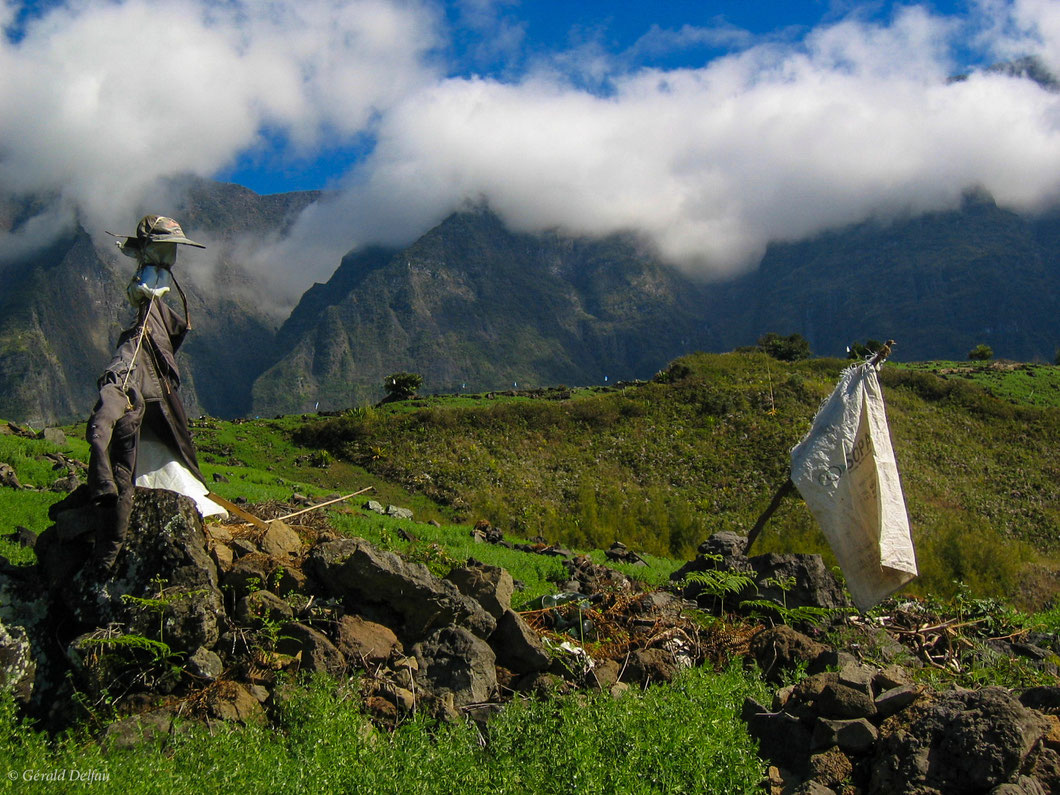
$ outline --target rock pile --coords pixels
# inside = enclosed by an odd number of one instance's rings
[[[581,609],[570,604],[521,616],[510,607],[515,585],[508,571],[470,559],[443,577],[359,538],[340,538],[328,530],[269,521],[267,526],[203,524],[191,501],[170,491],[137,489],[129,537],[111,572],[95,571],[89,563],[98,519],[93,509],[74,498],[58,505],[51,526],[36,539],[37,566],[4,568],[0,576],[0,685],[12,686],[25,708],[57,727],[76,719],[71,704],[117,703],[118,713],[165,731],[176,712],[209,720],[266,721],[280,672],[318,672],[342,679],[359,671],[366,707],[381,720],[394,720],[419,709],[448,719],[509,698],[513,692],[586,686],[607,687],[666,679],[677,670],[675,638],[647,632],[664,612],[676,616],[672,595],[661,595],[637,605],[631,596],[618,605],[601,591],[633,593],[626,578],[581,558],[569,564],[573,585],[595,601],[588,614],[626,639],[612,649],[616,659],[591,659],[577,643],[544,642],[541,635],[572,639],[557,625]],[[609,610],[628,624],[621,626],[608,616]],[[400,518],[400,508],[381,511]]]
[[[756,599],[782,604],[789,609],[804,607],[827,609],[849,609],[851,603],[843,587],[818,555],[781,554],[771,553],[748,558],[744,553],[747,538],[731,532],[722,532],[712,536],[699,546],[697,557],[673,573],[670,578],[677,583],[684,581],[689,574],[710,571],[743,572],[751,582],[745,588],[726,599],[728,605],[739,605],[741,600]],[[691,582],[684,586],[683,594],[686,598],[698,600],[703,607],[710,608],[716,599],[700,584]]]
[[[882,669],[861,663],[849,654],[824,647],[784,626],[760,632],[752,642],[751,653],[767,675],[804,662],[811,674],[797,683],[777,690],[769,708],[748,698],[741,713],[751,734],[760,741],[760,754],[771,763],[769,785],[772,794],[788,793],[865,793],[872,795],[961,793],[1028,794],[1060,792],[1060,687],[1034,688],[1019,698],[1003,688],[991,687],[976,691],[937,692],[913,683],[908,670],[894,666]]]
[[[626,689],[668,681],[683,667],[744,657],[778,687],[804,669],[804,679],[779,688],[769,706],[747,700],[742,716],[769,766],[769,794],[1033,794],[1060,791],[1060,687],[1037,687],[1018,695],[999,688],[941,693],[914,683],[908,667],[870,665],[783,625],[765,629],[750,623],[698,622],[687,617],[691,602],[665,590],[644,593],[628,576],[563,550],[566,578],[538,609],[517,613],[510,605],[516,585],[508,571],[468,558],[443,576],[361,539],[336,536],[323,521],[296,527],[274,519],[265,526],[204,524],[191,501],[172,492],[137,489],[128,542],[108,574],[88,566],[98,519],[92,508],[72,499],[58,505],[52,526],[36,539],[36,566],[0,565],[0,687],[10,687],[25,709],[55,728],[65,726],[107,699],[121,718],[106,728],[107,743],[130,743],[172,731],[174,718],[265,724],[286,673],[312,672],[347,681],[356,672],[366,710],[384,725],[419,711],[448,721],[463,716],[483,721],[517,692],[545,695],[590,687],[620,697]],[[813,556],[743,556],[743,538],[722,535],[707,540],[685,571],[713,571],[729,565],[790,606],[841,607],[846,603],[831,574]],[[881,629],[861,628],[866,640],[876,631],[875,656],[913,662],[905,648]],[[494,529],[481,526],[482,541],[504,542]],[[921,643],[924,665],[938,665],[931,648]],[[612,558],[630,562],[624,548],[612,547]],[[1022,647],[1051,654],[1023,638]],[[706,604],[710,594],[690,593]]]

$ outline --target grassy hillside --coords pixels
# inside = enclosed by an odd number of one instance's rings
[[[465,522],[486,517],[517,541],[540,534],[580,549],[609,545],[618,536],[645,553],[649,567],[614,566],[649,585],[661,585],[699,541],[718,528],[746,531],[786,476],[787,451],[808,428],[814,412],[845,363],[835,359],[783,364],[760,355],[687,356],[651,382],[606,389],[554,389],[533,393],[426,398],[322,419],[315,416],[241,422],[198,420],[193,430],[204,472],[218,494],[257,502],[351,492],[370,485],[378,501],[414,508],[416,522],[369,514],[350,501],[329,509],[330,523],[339,533],[361,536],[442,573],[470,556],[508,569],[524,586],[513,599],[515,609],[526,610],[564,578],[560,559],[474,542]],[[76,770],[96,777],[91,784],[102,793],[273,790],[279,780],[285,791],[548,792],[590,791],[757,792],[764,768],[737,716],[744,697],[768,698],[757,673],[735,664],[722,669],[695,668],[668,685],[630,692],[621,699],[586,693],[549,700],[515,700],[488,725],[488,741],[473,722],[438,726],[421,714],[386,732],[376,729],[358,703],[358,682],[320,679],[283,690],[272,727],[186,725],[170,737],[127,748],[105,746],[90,739],[113,718],[102,705],[70,734],[51,737],[17,716],[10,694],[0,692],[0,753],[9,763],[0,791],[24,791],[24,771]],[[987,607],[1025,627],[1057,631],[1058,607],[1029,618],[976,596],[997,595],[1042,607],[1057,572],[1060,407],[1024,392],[1003,374],[939,365],[883,368],[885,395],[923,573],[914,590],[954,596],[958,616]],[[0,457],[30,489],[0,488],[0,554],[17,564],[32,563],[34,553],[5,535],[18,524],[39,532],[49,524],[45,508],[63,495],[45,489],[64,471],[52,468],[57,457],[87,461],[83,426],[69,427],[65,444],[0,434]],[[824,542],[800,499],[785,502],[755,549],[824,550]],[[959,685],[1040,683],[1006,658],[991,668],[968,668]],[[1008,370],[1039,385],[1056,384],[1060,368],[1035,368],[1035,375]],[[925,681],[953,676],[953,672],[925,668]],[[989,391],[972,380],[990,378]]]
[[[253,501],[349,492],[371,484],[379,501],[410,506],[422,521],[469,522],[484,518],[513,537],[538,537],[579,549],[605,548],[617,539],[659,559],[689,559],[702,539],[722,529],[746,533],[787,475],[788,450],[800,439],[846,362],[821,358],[787,365],[760,354],[696,355],[679,359],[651,382],[608,388],[563,388],[517,393],[433,397],[351,411],[329,418],[301,416],[245,422],[197,421],[193,430],[205,472],[219,495]],[[1034,606],[1051,598],[1060,539],[1060,366],[935,364],[884,366],[881,377],[922,573],[913,590],[950,595],[960,581],[983,595],[1013,595]],[[802,499],[788,498],[770,521],[755,550],[829,551]],[[33,456],[59,450],[46,442],[3,437],[0,460],[12,464],[24,483],[45,487],[57,474]],[[39,531],[48,525],[44,510],[59,494],[0,490],[7,523]],[[70,428],[67,454],[87,461],[82,428]]]
[[[679,359],[651,382],[610,389],[558,389],[514,395],[484,395],[473,398],[437,397],[351,412],[300,429],[295,438],[448,507],[459,520],[485,518],[503,529],[577,547],[602,547],[617,539],[652,554],[687,558],[707,535],[724,529],[747,533],[787,474],[788,452],[808,429],[814,413],[847,362],[822,358],[788,365],[759,354],[695,355]],[[920,588],[948,594],[959,579],[987,593],[1011,593],[1019,581],[1033,590],[1038,584],[1019,573],[1060,551],[1060,409],[1055,405],[1027,405],[1020,380],[1035,378],[1037,403],[1056,393],[1057,367],[971,373],[988,379],[994,395],[959,372],[935,373],[909,367],[884,367],[882,375],[894,442],[923,571]],[[827,552],[824,541],[802,500],[787,500],[763,534],[760,548]]]

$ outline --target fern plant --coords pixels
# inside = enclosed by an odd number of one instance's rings
[[[708,570],[693,572],[686,575],[682,582],[682,587],[698,586],[697,597],[705,593],[717,599],[721,616],[725,618],[725,599],[728,595],[742,592],[747,589],[755,587],[755,582],[749,573],[718,568]],[[703,557],[716,563],[722,561],[722,555],[706,554]]]
[[[816,625],[829,622],[838,615],[855,611],[849,608],[828,608],[806,605],[791,607],[787,606],[787,594],[796,585],[796,577],[790,576],[785,578],[771,577],[763,581],[764,586],[778,588],[781,592],[781,603],[766,599],[743,600],[740,604],[741,609],[748,610],[753,614],[775,623],[776,618],[781,623],[791,626],[802,625]]]

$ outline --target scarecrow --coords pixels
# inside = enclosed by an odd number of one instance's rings
[[[124,543],[133,503],[134,486],[171,489],[193,498],[203,516],[225,514],[225,510],[208,498],[208,489],[200,472],[183,405],[177,391],[181,379],[174,356],[191,326],[186,297],[172,273],[179,246],[206,247],[187,238],[175,219],[149,214],[141,220],[134,235],[114,235],[123,254],[136,259],[138,267],[127,288],[127,296],[137,313],[135,323],[121,333],[115,356],[98,381],[99,397],[86,429],[90,450],[87,494],[99,512],[101,520],[93,554],[95,565],[108,572],[113,566]],[[162,298],[175,286],[183,306],[183,317],[170,308]]]

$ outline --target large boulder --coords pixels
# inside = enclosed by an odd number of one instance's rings
[[[469,559],[468,566],[451,569],[445,579],[455,584],[461,593],[474,599],[497,620],[511,607],[511,599],[514,592],[514,580],[508,571],[500,567],[487,565]]]
[[[314,628],[298,622],[292,622],[281,627],[276,645],[276,652],[300,659],[300,670],[340,676],[345,672],[347,665],[345,657],[323,633]]]
[[[922,701],[884,724],[884,735],[879,741],[872,767],[871,795],[895,795],[926,792],[953,793],[986,793],[1004,784],[1017,782],[1030,755],[1048,728],[1042,716],[1027,708],[1003,688],[989,687],[979,691],[945,693],[930,701]]]
[[[419,664],[416,680],[417,686],[441,699],[451,695],[453,704],[458,707],[491,701],[497,694],[496,659],[488,644],[462,627],[450,626],[436,631],[428,638],[413,647],[413,652]]]
[[[690,573],[717,570],[744,573],[754,581],[754,585],[726,597],[726,605],[736,605],[746,599],[768,600],[791,609],[800,607],[843,608],[850,607],[850,602],[841,584],[819,555],[770,553],[749,558],[745,556],[746,538],[730,532],[721,532],[713,535],[700,545],[697,557],[670,575],[673,581],[680,582]],[[696,599],[705,590],[703,585],[693,582],[686,585],[683,596]]]
[[[844,679],[840,673],[832,672],[825,672],[805,678],[796,685],[792,697],[795,703],[801,705],[800,713],[817,715],[824,718],[841,720],[865,718],[872,718],[876,713],[875,702],[870,689]]]
[[[125,543],[110,572],[92,568],[87,531],[95,527],[96,516],[90,505],[59,512],[55,525],[40,535],[37,552],[41,570],[53,586],[53,593],[77,625],[84,629],[116,625],[128,634],[138,634],[166,644],[174,651],[194,652],[198,647],[212,648],[219,636],[219,621],[224,615],[216,565],[208,552],[201,518],[193,500],[171,491],[137,488]],[[80,567],[71,574],[70,566]]]
[[[394,553],[382,551],[363,539],[351,538],[317,544],[310,553],[304,566],[328,593],[348,601],[354,610],[364,603],[378,605],[395,614],[402,621],[401,634],[413,641],[425,638],[439,628],[452,625],[464,628],[477,637],[487,639],[496,627],[496,620],[475,600],[461,593],[456,585],[433,575],[424,565],[406,562]]]
[[[359,616],[345,615],[338,620],[336,646],[351,663],[358,663],[364,667],[379,665],[387,661],[393,653],[402,651],[402,646],[394,633],[388,628],[380,624],[363,619]]]
[[[271,557],[282,560],[300,553],[302,543],[300,537],[291,527],[279,520],[273,520],[268,523],[268,528],[260,540],[259,545],[263,552]]]
[[[501,616],[496,629],[489,639],[490,645],[496,654],[498,663],[517,674],[533,673],[548,668],[551,663],[551,658],[538,636],[522,619],[518,613],[509,609]]]
[[[828,651],[828,647],[785,625],[780,625],[758,632],[752,639],[750,645],[750,653],[758,664],[767,680],[773,682],[780,682],[786,674],[801,664],[807,665]]]
[[[679,668],[672,654],[660,648],[635,649],[629,656],[626,665],[626,669],[622,676],[622,681],[645,686],[653,683],[668,682],[675,676]]]
[[[851,604],[843,587],[819,555],[771,553],[750,558],[748,562],[754,570],[759,599],[767,599],[790,608],[804,607],[835,608],[848,608]],[[786,591],[776,583],[793,583]]]
[[[746,698],[740,716],[747,726],[748,733],[759,742],[760,755],[776,765],[792,770],[801,770],[805,768],[811,755],[812,743],[812,732],[797,716],[785,711],[773,712],[751,698]]]

